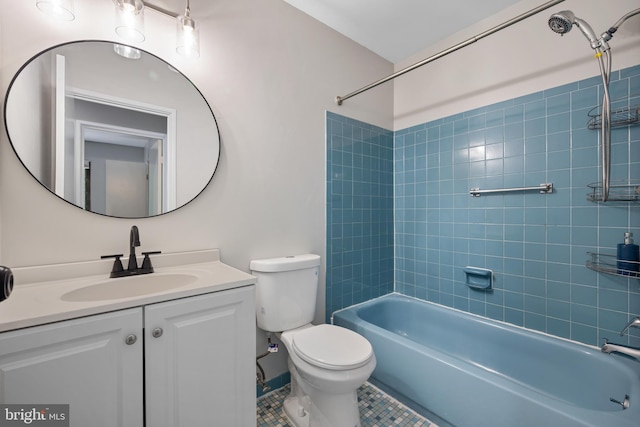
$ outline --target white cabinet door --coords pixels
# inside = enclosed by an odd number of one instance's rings
[[[154,427],[247,427],[256,425],[255,388],[255,331],[254,286],[241,288],[156,304],[145,307],[145,329],[146,425]]]
[[[0,404],[70,404],[70,427],[141,427],[143,423],[143,375],[142,364],[143,350],[142,327],[142,308],[137,308],[8,332],[0,334]],[[129,346],[125,341],[129,335],[136,335],[137,341]]]

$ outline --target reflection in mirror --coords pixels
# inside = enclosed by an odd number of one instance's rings
[[[128,218],[148,217],[168,212],[184,205],[197,196],[209,183],[218,164],[220,145],[217,125],[209,105],[195,86],[173,67],[156,57],[143,51],[138,59],[129,59],[116,54],[112,43],[93,41],[69,43],[47,50],[34,57],[21,68],[10,85],[5,102],[5,125],[14,150],[24,165],[39,182],[58,196],[79,207],[99,214]]]

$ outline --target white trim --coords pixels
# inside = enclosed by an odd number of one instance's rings
[[[164,165],[163,200],[163,211],[167,212],[177,208],[177,109],[169,108],[114,96],[78,88],[66,87],[66,96],[76,99],[144,113],[162,116],[166,118],[167,131],[166,135],[150,132],[146,134],[139,129],[130,129],[130,134],[142,136],[149,136],[163,140]],[[98,129],[112,130],[106,124],[94,123]],[[118,129],[128,129],[122,127]]]
[[[56,55],[55,60],[55,74],[54,78],[55,96],[55,123],[54,127],[55,137],[55,151],[54,156],[55,160],[54,181],[54,193],[64,199],[65,181],[65,174],[64,170],[65,158],[65,124],[66,118],[65,103],[66,99],[65,78],[65,57],[62,55]]]
[[[167,135],[163,133],[102,123],[83,120],[75,120],[74,155],[75,199],[80,207],[85,207],[85,201],[84,163],[85,153],[85,129],[89,128],[93,129],[142,137],[149,139],[161,140],[164,149],[167,144]],[[170,185],[166,180],[166,175],[162,182],[163,188]],[[167,207],[163,205],[163,210]]]

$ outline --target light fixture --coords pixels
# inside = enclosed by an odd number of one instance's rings
[[[142,0],[112,0],[116,6],[116,25],[115,32],[122,38],[132,42],[141,42],[145,40],[144,29],[144,4]]]
[[[141,50],[137,49],[130,46],[118,44],[114,44],[113,48],[115,53],[125,58],[130,59],[140,59],[141,55]]]
[[[74,20],[75,18],[73,3],[73,0],[36,0],[36,7],[41,11],[47,15],[59,20],[70,21]]]
[[[190,17],[190,11],[189,0],[186,0],[186,6],[184,14],[177,17],[176,52],[183,57],[192,58],[197,58],[200,56],[199,47],[199,28],[196,22]]]

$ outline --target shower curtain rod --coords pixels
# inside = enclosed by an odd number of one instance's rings
[[[359,89],[343,96],[336,96],[336,102],[339,106],[346,100],[350,98],[380,85],[386,82],[447,55],[471,44],[476,42],[481,39],[519,22],[531,16],[558,4],[565,0],[552,0],[526,12],[501,24],[494,27],[449,48],[442,51],[414,64]]]

